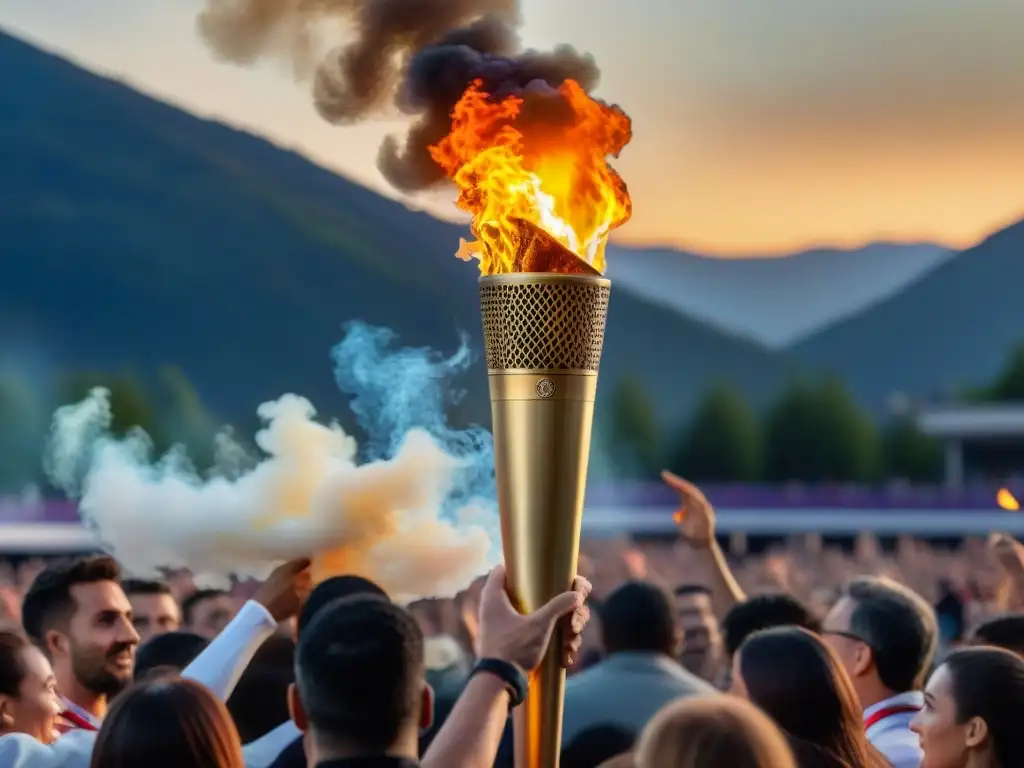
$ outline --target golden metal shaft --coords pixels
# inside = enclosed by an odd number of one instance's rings
[[[597,378],[610,283],[601,277],[526,273],[485,277],[480,280],[492,410],[498,502],[501,516],[503,548],[510,596],[519,611],[532,612],[569,587],[576,572]],[[559,761],[565,677],[561,664],[561,642],[555,639],[540,666],[531,676],[528,697],[514,715],[516,768],[558,768]]]

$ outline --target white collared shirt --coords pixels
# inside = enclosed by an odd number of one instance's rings
[[[923,753],[918,736],[910,730],[909,726],[916,712],[900,711],[888,715],[870,725],[865,732],[870,743],[879,750],[894,768],[919,768],[923,758]],[[923,705],[923,693],[915,691],[896,695],[879,702],[864,710],[864,719],[866,723],[875,715],[891,708],[914,707],[919,710]]]
[[[68,699],[62,696],[61,702],[65,710],[73,713],[97,730],[101,724],[101,720],[77,705]]]

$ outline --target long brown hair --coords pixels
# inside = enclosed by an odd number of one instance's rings
[[[240,739],[236,728],[224,704],[211,692],[199,683],[184,678],[148,680],[134,685],[117,697],[105,718],[92,752],[91,768],[244,768]]]
[[[768,717],[749,703],[735,697],[724,696],[712,698],[688,698],[668,704],[646,725],[635,753],[635,768],[706,768],[710,766],[734,768],[797,768],[793,756],[784,736]]]
[[[862,713],[851,680],[832,649],[817,636],[802,628],[784,627],[757,632],[746,640],[739,649],[739,669],[750,699],[769,715],[786,734],[801,768],[887,768],[888,762],[866,739]]]

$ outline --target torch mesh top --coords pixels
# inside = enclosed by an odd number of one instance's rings
[[[489,280],[485,278],[480,284],[480,292],[488,370],[537,370],[598,372],[601,357],[610,289],[607,280],[595,281],[568,278],[563,281],[547,279],[538,282]]]

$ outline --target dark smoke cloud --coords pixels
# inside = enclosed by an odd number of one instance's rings
[[[378,165],[385,178],[400,191],[413,192],[444,181],[445,176],[427,150],[449,133],[452,108],[473,80],[482,80],[484,90],[499,98],[515,94],[525,99],[519,124],[539,123],[549,125],[565,118],[566,106],[555,89],[567,79],[574,79],[588,92],[596,86],[600,75],[594,58],[563,45],[550,52],[523,50],[517,31],[520,18],[517,0],[209,0],[199,19],[200,33],[217,54],[234,63],[250,64],[267,57],[286,55],[299,74],[312,73],[315,106],[324,119],[336,124],[349,124],[383,116],[394,109],[415,118],[405,138],[388,137],[379,150]],[[318,57],[318,34],[338,25],[349,42]]]

